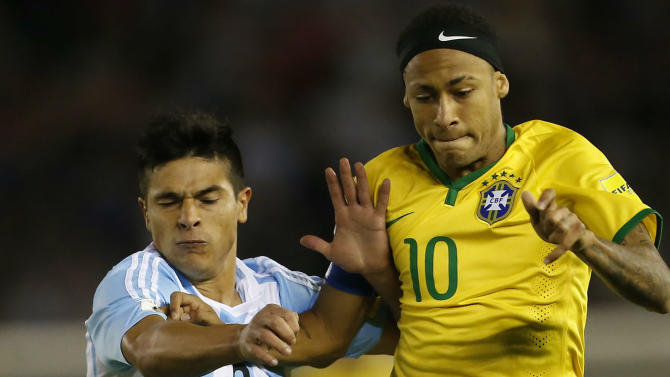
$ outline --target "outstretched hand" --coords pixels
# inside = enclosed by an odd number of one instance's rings
[[[567,208],[558,206],[556,202],[556,191],[553,189],[546,189],[536,202],[534,196],[529,192],[525,190],[522,194],[522,199],[525,209],[529,213],[532,224],[536,232],[543,240],[557,245],[555,249],[544,259],[544,264],[549,264],[555,261],[569,250],[578,253],[593,242],[595,235],[589,230],[586,227],[579,217]]]
[[[331,200],[334,208],[336,226],[333,240],[328,242],[319,237],[312,235],[303,236],[300,241],[303,246],[315,250],[331,261],[350,273],[373,274],[383,271],[391,266],[390,251],[386,229],[385,216],[390,194],[390,181],[385,179],[379,189],[376,207],[372,202],[366,174],[363,166],[360,162],[354,163],[354,168],[356,180],[354,180],[348,159],[342,158],[339,163],[340,181],[332,168],[326,168],[325,175]]]

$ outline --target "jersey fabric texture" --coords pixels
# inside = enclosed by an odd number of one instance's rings
[[[140,372],[126,361],[121,351],[121,341],[124,334],[135,324],[148,315],[159,315],[166,318],[164,314],[157,312],[153,308],[169,304],[171,292],[178,291],[196,295],[213,308],[224,323],[247,323],[267,304],[276,304],[299,313],[309,310],[316,300],[323,282],[321,278],[290,270],[267,257],[259,257],[236,261],[236,279],[235,286],[243,303],[232,307],[205,297],[193,286],[187,278],[169,264],[151,244],[145,250],[132,254],[115,266],[102,281],[95,292],[92,314],[86,322],[87,332],[87,377],[128,376],[141,376]],[[273,377],[283,375],[284,370],[278,369],[269,370],[253,364],[241,363],[222,367],[204,376],[211,377],[234,377],[238,376],[261,377]],[[373,347],[381,336],[381,327],[371,322],[366,322],[350,345],[347,357],[357,357]]]
[[[384,179],[389,178],[392,184],[387,215],[387,228],[394,261],[400,275],[402,293],[399,326],[401,334],[394,361],[394,376],[582,376],[584,368],[584,336],[590,268],[571,252],[546,266],[542,260],[556,246],[542,241],[534,231],[520,197],[525,189],[537,198],[547,187],[556,189],[558,204],[569,208],[599,237],[619,243],[634,226],[643,222],[658,247],[661,236],[662,220],[659,214],[644,204],[598,149],[577,133],[557,125],[535,120],[507,129],[507,149],[501,159],[456,181],[451,180],[438,166],[429,147],[424,141],[386,151],[365,165],[374,199]]]

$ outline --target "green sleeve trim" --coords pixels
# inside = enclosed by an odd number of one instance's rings
[[[651,214],[656,215],[657,219],[657,225],[656,238],[654,243],[657,249],[660,247],[662,233],[663,219],[661,215],[655,210],[650,208],[646,208],[638,213],[634,216],[619,229],[612,239],[612,242],[619,244],[623,241],[626,235],[646,217]]]

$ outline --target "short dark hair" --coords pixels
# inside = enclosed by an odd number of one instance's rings
[[[457,46],[462,43],[466,44],[459,47],[443,47],[459,49],[483,58],[493,65],[496,70],[502,71],[502,64],[497,54],[497,37],[486,19],[471,8],[461,4],[439,4],[426,8],[416,15],[399,35],[396,44],[396,54],[401,60],[401,70],[416,53],[431,48],[441,48],[434,42],[426,44],[426,39],[435,40],[435,35],[445,28],[456,35],[462,34],[476,36],[478,41],[483,40],[485,44],[470,46],[466,42],[459,41],[453,43]]]
[[[238,147],[232,138],[232,131],[227,122],[220,120],[213,115],[198,111],[190,112],[176,112],[161,114],[152,120],[137,143],[138,172],[140,195],[146,199],[149,173],[156,167],[184,157],[198,157],[228,161],[229,165],[229,179],[237,192],[244,187],[243,179],[244,175],[241,154]]]

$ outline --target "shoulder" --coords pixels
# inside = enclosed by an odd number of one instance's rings
[[[566,127],[556,124],[540,120],[532,120],[518,125],[514,127],[516,142],[539,144],[545,147],[549,146],[553,146],[557,148],[568,145],[584,146],[591,145],[589,141],[577,132]]]
[[[533,120],[516,126],[513,129],[515,133],[515,140],[512,147],[524,152],[535,160],[583,158],[596,160],[607,164],[604,154],[584,137],[575,131],[565,127],[549,122],[538,120]]]
[[[409,184],[418,176],[426,175],[430,176],[420,155],[416,144],[408,144],[402,146],[393,148],[382,153],[365,164],[365,169],[371,187],[376,187],[380,185],[385,178],[389,178],[396,192],[405,182]]]
[[[176,272],[161,255],[157,250],[150,246],[143,250],[134,253],[125,258],[111,269],[101,281],[96,290],[93,304],[94,308],[108,304],[117,300],[122,297],[129,296],[135,299],[140,299],[146,296],[153,296],[147,291],[156,291],[158,285],[163,283],[167,280],[178,286],[179,280]]]
[[[323,284],[323,279],[316,276],[310,276],[302,272],[291,270],[269,258],[262,256],[261,257],[249,258],[242,261],[253,273],[255,280],[259,285],[268,284],[276,286],[281,306],[300,313],[311,308]]]
[[[270,258],[263,256],[249,258],[242,261],[246,266],[252,270],[257,281],[260,283],[270,280],[283,284],[296,284],[317,291],[320,289],[322,278],[315,276],[311,276],[299,271],[295,271],[288,268]]]
[[[394,166],[403,165],[415,161],[418,156],[415,144],[409,144],[397,147],[396,147],[383,152],[375,157],[365,164],[366,170],[374,171],[388,168],[390,166]]]

